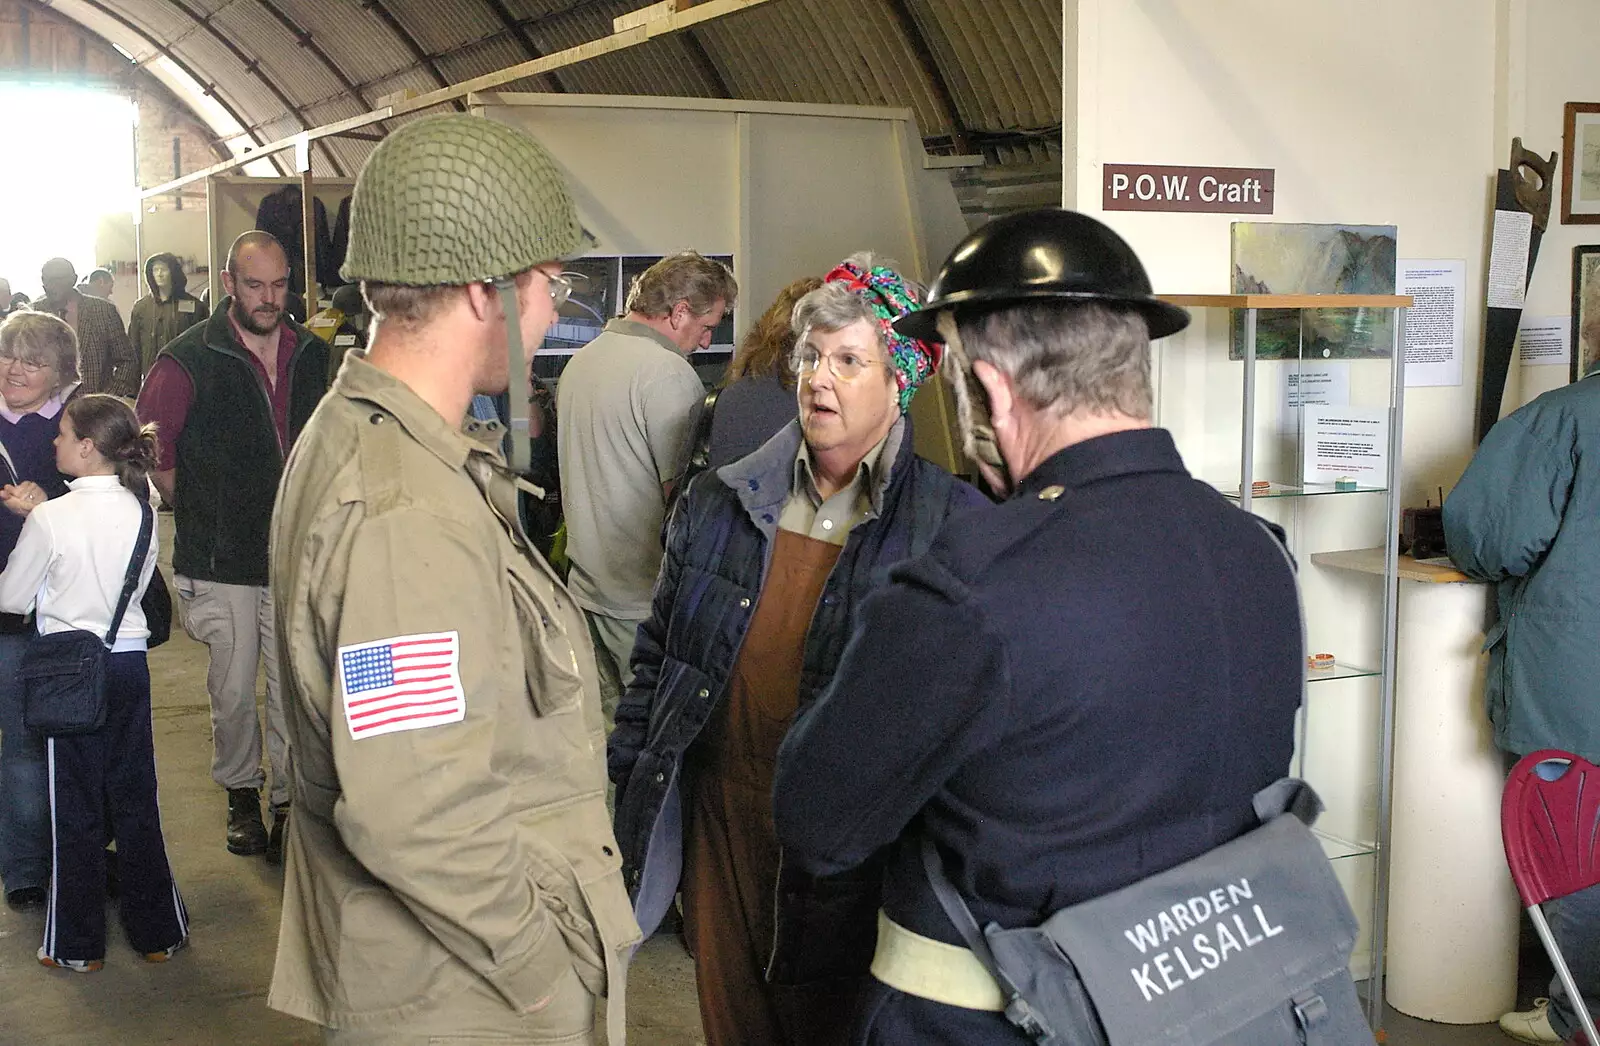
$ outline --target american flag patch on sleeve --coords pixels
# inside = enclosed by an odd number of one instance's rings
[[[338,670],[347,724],[353,739],[461,722],[465,715],[465,697],[459,671],[459,633],[453,632],[407,635],[338,648]]]

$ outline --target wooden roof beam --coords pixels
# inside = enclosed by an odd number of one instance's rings
[[[544,56],[544,52],[537,45],[525,25],[517,21],[502,0],[481,0],[494,15],[507,33],[519,42],[525,56],[529,59],[536,59]],[[539,78],[552,93],[567,93],[568,88],[554,72],[545,75]]]
[[[361,0],[362,8],[371,11],[400,41],[412,55],[417,64],[429,72],[441,89],[447,89],[450,84],[432,55],[428,54],[415,37],[398,19],[383,0]],[[464,106],[457,101],[453,104],[456,111],[464,111]]]
[[[351,80],[318,43],[311,32],[297,24],[287,12],[275,0],[257,0],[296,40],[299,45],[307,50],[335,79],[350,96],[364,109],[370,111],[373,107],[372,103],[365,95],[362,88]]]
[[[969,130],[963,121],[946,77],[929,42],[917,22],[908,0],[887,0],[888,7],[896,19],[907,41],[923,70],[936,101],[944,112],[948,125],[956,154],[969,153]]]
[[[682,36],[684,45],[691,59],[717,92],[719,97],[730,99],[734,97],[730,86],[720,70],[716,65],[700,36],[693,30],[685,30]]]

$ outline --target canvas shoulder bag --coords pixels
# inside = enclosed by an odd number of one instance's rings
[[[120,597],[105,638],[81,629],[32,636],[22,656],[19,673],[23,688],[25,727],[43,736],[66,736],[91,733],[100,729],[106,721],[105,658],[116,637],[150,549],[154,520],[150,505],[144,504],[138,540],[126,571]]]
[[[1323,805],[1306,783],[1286,777],[1253,797],[1260,826],[1190,861],[1112,893],[1062,910],[1037,927],[1004,931],[993,923],[982,930],[944,872],[937,850],[924,838],[923,863],[940,904],[1002,990],[1008,1020],[1038,1043],[1056,1046],[1371,1046],[1373,1042],[1348,967],[1358,925],[1325,854],[1308,827]]]

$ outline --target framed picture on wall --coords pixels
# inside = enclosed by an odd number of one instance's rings
[[[1573,348],[1570,358],[1570,381],[1576,381],[1600,360],[1600,245],[1581,245],[1573,248],[1571,322],[1571,341]]]
[[[1562,167],[1562,188],[1561,221],[1565,224],[1600,224],[1600,103],[1569,102],[1565,104]]]

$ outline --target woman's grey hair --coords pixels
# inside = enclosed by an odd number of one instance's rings
[[[53,366],[56,372],[57,390],[80,381],[79,354],[77,338],[71,326],[61,319],[47,313],[23,310],[11,314],[0,326],[0,351],[7,355],[45,363]]]
[[[1081,413],[1097,415],[1118,414],[1146,421],[1152,416],[1151,359],[1147,324],[1137,312],[1093,302],[1065,305],[1057,299],[1013,305],[970,317],[958,317],[959,332],[968,357],[973,360],[985,360],[1012,378],[1020,397],[1032,407],[1062,416]]]
[[[842,282],[825,282],[822,286],[804,296],[796,303],[791,320],[791,327],[796,337],[796,351],[800,349],[807,334],[811,329],[827,333],[835,332],[860,320],[867,320],[872,327],[881,353],[887,358],[889,351],[876,314],[868,301]],[[844,260],[865,270],[877,267],[895,268],[894,263],[869,252],[859,252]],[[906,285],[920,301],[924,293],[920,285],[906,280]]]

